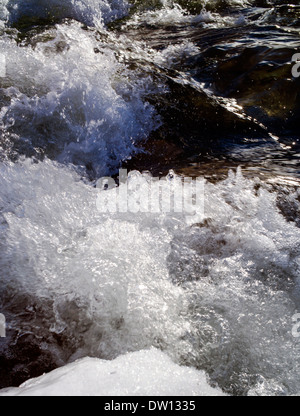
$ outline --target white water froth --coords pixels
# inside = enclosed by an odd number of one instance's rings
[[[128,22],[127,21],[123,28],[134,28],[143,25],[151,25],[160,27],[176,25],[200,25],[206,27],[216,27],[239,26],[245,24],[246,20],[241,16],[222,16],[218,13],[207,11],[205,8],[205,4],[203,4],[203,9],[200,14],[195,14],[191,13],[186,9],[175,2],[168,0],[161,0],[162,7],[152,10],[142,11],[134,14]],[[242,6],[241,2],[233,3],[232,6]]]
[[[127,0],[41,0],[1,0],[0,5],[0,19],[10,24],[14,23],[23,17],[46,19],[52,18],[57,19],[72,18],[90,26],[102,26],[102,24],[116,19],[122,17],[128,13],[129,8],[129,4]]]
[[[27,160],[16,164],[1,163],[0,174],[1,179],[0,204],[2,213],[0,266],[3,273],[2,285],[17,293],[23,293],[41,299],[53,308],[48,313],[49,332],[60,334],[69,333],[72,340],[77,343],[77,351],[67,361],[86,356],[112,359],[127,352],[145,349],[153,346],[164,351],[177,363],[193,366],[206,371],[212,381],[228,392],[259,394],[294,394],[299,391],[299,341],[292,336],[292,317],[299,307],[300,231],[293,222],[288,223],[276,207],[276,193],[263,187],[259,189],[259,181],[246,180],[239,173],[216,185],[207,183],[205,194],[205,219],[196,217],[191,225],[187,224],[183,214],[102,214],[97,211],[96,202],[99,190],[83,183],[74,171],[47,161],[37,164]],[[131,180],[136,181],[138,193],[141,180],[147,182],[147,177],[133,175]]]
[[[152,106],[146,100],[147,93],[155,91],[150,77],[128,69],[117,60],[114,49],[98,34],[82,30],[78,22],[67,25],[60,25],[31,40],[33,46],[23,47],[18,46],[15,40],[5,37],[0,39],[0,53],[6,57],[6,76],[1,82],[0,96],[3,104],[0,114],[0,127],[2,134],[2,143],[9,145],[13,143],[17,151],[31,156],[41,151],[62,162],[80,165],[90,164],[94,170],[94,175],[100,177],[117,169],[121,161],[132,155],[136,149],[136,143],[147,138],[148,134],[160,124]]]
[[[191,368],[181,367],[173,363],[168,356],[157,350],[152,349],[147,351],[142,351],[121,356],[110,362],[98,359],[86,358],[52,372],[37,379],[31,380],[25,383],[18,389],[10,389],[0,392],[0,396],[122,396],[224,396],[221,390],[212,388],[208,384],[204,373]]]

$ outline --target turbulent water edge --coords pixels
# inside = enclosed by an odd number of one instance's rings
[[[299,148],[300,78],[292,75],[293,55],[300,52],[300,7],[296,1],[248,0],[152,1],[100,0],[0,0],[0,64],[6,66],[0,78],[0,311],[6,318],[6,338],[0,338],[0,388],[19,386],[22,382],[86,356],[112,360],[128,352],[137,352],[154,347],[166,353],[175,363],[206,372],[210,385],[233,395],[294,395],[300,392],[300,343],[293,330],[293,318],[300,309],[300,227]],[[98,190],[95,181],[104,176],[117,176],[120,167],[135,171],[127,179],[127,186],[143,200],[151,192],[148,172],[161,177],[174,170],[161,187],[180,186],[182,176],[205,176],[204,214],[191,217],[177,213],[101,213],[97,207],[99,191],[113,199],[113,189]]]

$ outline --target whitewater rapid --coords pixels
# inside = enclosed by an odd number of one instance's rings
[[[62,335],[65,344],[72,346],[68,354],[51,344],[51,336],[43,340],[45,349],[52,348],[56,358],[71,361],[82,356],[99,356],[109,360],[129,351],[136,351],[154,346],[167,352],[175,361],[206,369],[212,378],[225,388],[233,384],[238,388],[259,375],[257,383],[264,384],[276,392],[295,393],[299,371],[298,364],[299,345],[292,335],[292,319],[299,301],[299,230],[294,223],[288,223],[276,205],[276,193],[264,188],[257,190],[261,184],[233,174],[225,181],[217,185],[206,183],[205,200],[205,218],[195,217],[194,224],[188,226],[182,214],[162,214],[99,213],[97,209],[97,195],[101,191],[81,181],[77,173],[46,160],[42,164],[29,161],[1,165],[2,242],[1,269],[5,271],[6,298],[12,311],[18,308],[18,293],[23,293],[32,304],[42,300],[39,311],[40,319],[46,319],[50,333]],[[38,324],[34,312],[25,319],[14,318],[14,323],[21,332]],[[133,175],[137,194],[143,181],[148,179]],[[227,362],[224,368],[224,356]]]
[[[188,128],[177,114],[200,114],[199,126],[208,129],[202,112],[202,103],[216,118],[216,125],[228,116],[231,125],[245,122],[242,132],[261,128],[261,123],[248,116],[234,98],[214,98],[212,88],[197,78],[196,67],[184,74],[184,65],[198,59],[202,52],[201,45],[189,38],[164,44],[164,39],[151,43],[132,35],[137,28],[159,27],[164,35],[175,24],[184,31],[193,26],[215,31],[236,28],[242,32],[254,1],[231,1],[233,14],[224,16],[212,1],[204,1],[195,13],[190,13],[187,4],[164,1],[149,10],[144,2],[137,10],[125,0],[107,1],[40,1],[1,0],[0,11],[1,26],[0,53],[6,63],[5,76],[0,79],[0,271],[0,312],[6,316],[7,338],[0,340],[5,388],[54,369],[59,369],[16,390],[2,391],[4,395],[63,391],[71,381],[84,394],[116,393],[105,385],[114,370],[122,377],[117,390],[126,394],[196,394],[292,395],[300,392],[299,339],[293,335],[293,318],[300,308],[299,185],[298,178],[268,174],[266,181],[240,168],[228,171],[221,181],[206,180],[202,197],[193,215],[177,212],[100,212],[98,198],[113,199],[115,190],[97,188],[97,179],[112,175],[118,184],[118,169],[135,157],[150,157],[149,140],[173,126],[174,152],[178,151],[178,142],[189,148]],[[137,200],[145,201],[151,190],[149,175],[135,170],[125,182]],[[163,192],[181,183],[182,177],[173,172],[161,184]],[[167,121],[160,110],[165,107],[180,110]],[[160,139],[156,156],[168,151],[169,142]],[[281,141],[273,139],[267,150],[283,151]],[[191,87],[201,95],[191,102],[186,101]],[[133,383],[142,367],[145,376],[140,379],[141,391]],[[91,371],[85,386],[80,384],[81,374]],[[115,21],[119,22],[120,34],[110,28]],[[175,89],[183,88],[183,92],[172,100]],[[166,375],[176,374],[169,387]],[[242,149],[237,145],[234,149],[238,156]],[[22,353],[30,357],[18,362]],[[242,136],[253,155],[247,138]],[[259,138],[259,147],[266,139]]]

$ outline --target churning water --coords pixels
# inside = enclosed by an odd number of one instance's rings
[[[0,63],[6,67],[0,82],[0,311],[6,318],[6,338],[0,338],[1,387],[16,386],[28,379],[86,356],[113,359],[123,354],[153,347],[163,350],[175,362],[205,371],[211,384],[230,394],[287,395],[300,393],[300,342],[293,332],[293,317],[300,309],[300,268],[299,109],[300,79],[292,75],[292,56],[300,50],[300,6],[279,1],[229,0],[138,1],[130,3],[124,0],[0,0]],[[149,194],[149,176],[138,172],[148,170],[157,175],[166,175],[171,168],[180,175],[205,177],[204,214],[187,217],[179,213],[102,213],[96,208],[99,191],[113,197],[113,189],[100,190],[94,185],[101,176],[116,175],[122,166],[135,171],[128,177],[128,186],[142,198]],[[170,174],[162,186],[181,181],[178,175]]]

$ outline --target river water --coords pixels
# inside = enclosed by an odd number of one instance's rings
[[[13,386],[85,356],[113,359],[125,353],[155,347],[167,353],[174,362],[204,370],[211,385],[233,395],[290,395],[300,393],[300,343],[293,321],[300,308],[300,193],[299,140],[300,82],[293,57],[300,52],[300,7],[296,1],[270,0],[137,0],[132,3],[122,0],[0,0],[0,246],[0,311],[6,318],[6,338],[0,338],[0,388]],[[140,172],[147,171],[158,177],[168,175],[162,187],[186,177],[205,177],[204,213],[193,217],[173,212],[104,213],[97,209],[97,180],[105,176],[117,177],[120,167],[134,172],[127,180],[127,185],[144,197],[149,193],[149,176]],[[113,190],[106,189],[107,198],[113,198]]]

